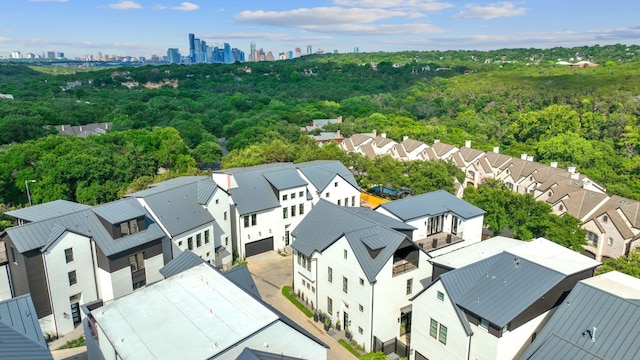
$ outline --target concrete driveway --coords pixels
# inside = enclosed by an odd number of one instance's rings
[[[333,338],[326,333],[320,323],[315,323],[312,319],[308,318],[287,299],[280,293],[283,286],[292,284],[293,269],[292,256],[281,256],[274,252],[268,252],[247,258],[248,268],[264,301],[272,306],[281,312],[315,336],[330,347],[328,351],[328,360],[334,360],[357,359]]]

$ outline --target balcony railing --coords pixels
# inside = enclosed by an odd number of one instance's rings
[[[462,237],[455,235],[447,233],[438,233],[429,236],[423,239],[417,240],[418,245],[426,251],[430,251],[453,244],[460,242],[464,240]]]
[[[399,260],[393,264],[393,273],[392,271],[393,276],[394,276],[414,270],[418,268],[417,264],[406,260]]]

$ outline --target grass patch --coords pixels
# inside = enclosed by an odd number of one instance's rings
[[[282,289],[282,295],[284,296],[308,317],[311,318],[313,317],[313,313],[293,295],[291,293],[292,286],[284,286]]]
[[[237,267],[246,266],[248,262],[246,261],[241,261],[243,262],[239,262],[234,265],[234,267]]]
[[[58,348],[59,349],[63,349],[74,348],[87,345],[86,344],[85,339],[82,335],[80,338],[73,340],[67,341],[66,344],[63,345]]]
[[[351,344],[344,339],[339,339],[338,342],[346,349],[360,360],[388,360],[385,354],[381,352],[374,352],[363,354]]]
[[[347,341],[343,339],[339,339],[338,342],[346,349],[355,356],[360,359],[363,355],[357,350],[350,345]]]

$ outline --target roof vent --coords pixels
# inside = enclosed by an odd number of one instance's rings
[[[516,268],[518,268],[520,266],[520,262],[519,258],[515,257],[514,258],[514,263]]]
[[[584,337],[588,335],[592,343],[596,341],[595,337],[595,333],[597,329],[595,326],[591,329],[588,329],[583,332],[582,335]]]

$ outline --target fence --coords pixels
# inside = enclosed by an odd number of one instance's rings
[[[394,353],[401,357],[409,358],[410,347],[403,343],[398,339],[396,338],[383,342],[374,336],[373,348],[373,352],[382,352],[386,355]]]

